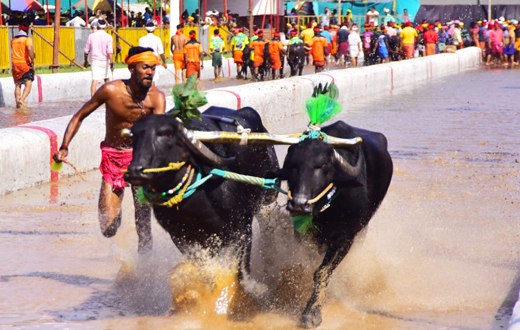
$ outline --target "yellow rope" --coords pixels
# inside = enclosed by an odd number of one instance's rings
[[[328,187],[321,193],[315,198],[307,201],[307,204],[311,204],[315,203],[323,197],[329,191],[333,188],[333,183],[330,183]],[[291,191],[289,190],[287,194],[289,200],[291,200],[293,199]]]
[[[190,185],[194,175],[195,170],[191,170],[189,178],[185,185],[179,193],[166,202],[159,205],[170,207],[171,207],[180,203],[183,199],[183,197],[189,185]]]
[[[141,172],[144,173],[155,173],[181,169],[185,162],[178,162],[174,163],[169,163],[168,167],[158,168],[145,169]],[[120,172],[125,173],[129,172],[127,171],[129,170],[123,170]]]
[[[168,167],[159,168],[151,169],[145,169],[141,172],[146,173],[155,173],[173,170],[177,170],[181,169],[185,162],[177,162],[175,163],[169,163]]]

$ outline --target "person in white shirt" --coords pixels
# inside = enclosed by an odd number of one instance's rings
[[[355,23],[351,29],[351,31],[348,36],[349,51],[353,67],[357,66],[357,59],[359,56],[362,50],[362,45],[361,38],[358,32],[358,27]]]
[[[367,14],[366,13],[369,23],[372,24],[372,22],[374,26],[380,25],[378,23],[379,12],[376,11],[375,7],[372,7],[371,10],[368,11]]]
[[[150,19],[145,25],[145,28],[148,32],[148,34],[144,36],[139,39],[139,47],[149,48],[153,50],[154,55],[158,57],[160,56],[162,61],[162,66],[167,69],[166,61],[164,53],[164,48],[162,44],[162,41],[160,37],[154,35],[155,25],[154,21]],[[153,80],[153,85],[158,80],[159,76],[159,72],[156,70]]]
[[[67,22],[66,22],[65,26],[78,28],[79,27],[86,27],[86,22],[79,16],[81,15],[77,15],[77,16]]]
[[[322,26],[329,26],[331,13],[328,7],[327,6],[324,10],[324,12],[320,15],[321,21]]]

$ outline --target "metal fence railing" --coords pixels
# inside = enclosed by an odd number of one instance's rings
[[[313,22],[314,20],[319,23],[320,21],[320,17],[311,15],[300,15],[296,16],[285,16],[285,23],[293,23],[298,22],[299,25],[304,26]],[[366,21],[366,15],[353,15],[350,24],[354,23],[361,27],[363,27]],[[397,24],[403,23],[404,17],[394,16]],[[383,23],[384,19],[384,16],[381,16],[377,18],[378,20],[378,25]],[[341,16],[341,22],[347,21],[347,16]],[[338,19],[337,16],[333,18],[337,23]],[[415,17],[409,17],[413,21]]]

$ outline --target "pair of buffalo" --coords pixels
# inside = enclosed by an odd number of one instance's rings
[[[297,75],[301,76],[305,62],[306,55],[304,45],[303,43],[296,43],[288,46],[287,60],[290,67],[290,77]],[[251,59],[251,49],[247,46],[243,52],[243,64],[240,73],[244,78],[247,78],[248,67],[253,77],[254,75],[254,69],[253,62]],[[264,47],[264,62],[259,68],[259,75],[258,79],[263,80],[266,75],[267,77],[271,70],[269,50],[269,43],[267,42]],[[282,66],[280,70],[280,77],[283,77],[284,63],[285,63],[284,58],[286,56],[281,56]]]
[[[170,191],[187,176],[187,167],[191,165],[191,171],[206,176],[215,168],[256,177],[277,177],[288,182],[289,194],[287,209],[292,215],[312,215],[314,229],[310,233],[320,245],[326,248],[324,259],[315,272],[313,292],[300,318],[300,327],[313,328],[321,324],[321,306],[327,285],[334,270],[346,256],[357,233],[365,227],[383,199],[389,186],[393,170],[392,160],[387,150],[387,142],[384,135],[350,126],[341,121],[322,128],[323,133],[342,138],[362,137],[363,142],[359,145],[347,148],[336,149],[324,141],[308,139],[290,146],[282,168],[278,168],[278,162],[273,146],[249,146],[226,144],[202,144],[172,115],[151,115],[140,120],[132,127],[133,143],[133,158],[124,179],[135,186],[144,186],[158,193]],[[174,207],[154,205],[153,209],[158,222],[170,235],[175,245],[183,252],[196,243],[216,253],[226,246],[236,246],[239,265],[239,280],[244,280],[249,275],[252,238],[252,218],[262,205],[273,202],[276,195],[275,191],[234,181],[219,178],[209,180],[202,185],[190,196]],[[218,131],[237,132],[237,124],[259,133],[267,132],[258,113],[251,108],[244,108],[236,111],[217,107],[211,107],[204,113],[202,121],[193,121],[187,128],[198,131]],[[154,173],[144,169],[165,167],[174,162],[185,162],[180,170]],[[331,183],[335,188],[326,192]],[[219,117],[233,120],[214,120]]]

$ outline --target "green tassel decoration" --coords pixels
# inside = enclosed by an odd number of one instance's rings
[[[299,215],[291,217],[292,222],[294,227],[297,232],[303,235],[305,235],[309,230],[317,228],[316,227],[313,223],[313,216],[309,214],[310,215]]]
[[[323,94],[321,94],[316,97],[311,98],[306,101],[306,110],[309,117],[311,123],[320,125],[324,123],[342,111],[342,106],[337,102],[331,98]]]
[[[145,196],[143,187],[139,187],[137,190],[136,194],[137,200],[138,198],[139,203],[143,204],[147,204],[149,203]]]
[[[201,114],[198,108],[208,103],[205,92],[196,90],[195,87],[197,80],[197,75],[195,73],[189,76],[186,83],[175,85],[171,90],[175,106],[169,114],[176,116],[181,119],[184,124],[188,126],[192,119],[202,120]]]

